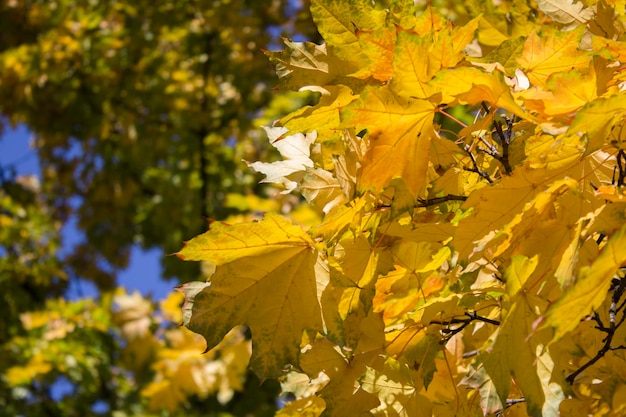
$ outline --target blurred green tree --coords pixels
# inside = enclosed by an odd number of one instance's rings
[[[9,318],[0,323],[0,410],[11,416],[164,415],[273,414],[278,385],[261,384],[247,372],[250,344],[246,328],[235,329],[223,345],[202,356],[203,341],[175,324],[180,322],[180,293],[159,302],[117,289],[116,273],[128,265],[132,245],[158,249],[165,254],[177,251],[181,242],[205,230],[209,218],[218,219],[275,206],[253,195],[264,196],[257,177],[241,160],[268,159],[265,135],[256,128],[304,104],[307,95],[280,95],[270,92],[278,81],[263,51],[279,41],[280,36],[318,38],[307,9],[296,1],[258,0],[209,1],[205,0],[126,1],[56,0],[0,0],[0,113],[5,123],[25,125],[32,132],[43,178],[37,179],[11,175],[8,167],[0,167],[0,294]],[[163,257],[164,276],[186,281],[198,278],[199,266],[170,257]],[[93,281],[101,293],[96,299],[65,300],[70,280]],[[61,240],[61,227],[73,219],[85,238],[71,248]]]

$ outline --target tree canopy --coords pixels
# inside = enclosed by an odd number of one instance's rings
[[[6,0],[2,4],[0,20],[8,30],[0,36],[0,111],[12,124],[25,123],[33,131],[42,168],[41,183],[2,172],[0,283],[11,317],[1,327],[0,407],[15,415],[139,415],[274,414],[276,396],[289,400],[276,415],[488,416],[620,415],[626,409],[625,304],[626,237],[625,14],[623,0],[522,0],[419,3],[412,0],[313,0],[302,10],[293,2],[118,2]],[[166,258],[164,275],[178,277],[182,284],[164,301],[116,288],[115,273],[126,265],[133,243],[179,255]],[[62,296],[69,280],[93,281],[101,291],[98,297],[70,301]],[[85,241],[63,254],[60,228],[75,217]],[[69,386],[69,395],[54,397],[59,385]]]
[[[32,132],[42,178],[21,178],[14,166],[0,166],[0,287],[9,315],[0,325],[0,408],[9,415],[158,415],[181,412],[202,414],[194,406],[241,415],[258,407],[261,414],[272,414],[278,386],[246,377],[250,343],[244,328],[232,334],[230,345],[203,356],[201,341],[179,327],[181,294],[161,301],[117,288],[117,273],[128,265],[131,247],[156,248],[163,254],[164,278],[174,277],[181,282],[198,279],[201,268],[168,255],[176,251],[184,240],[204,231],[209,219],[222,219],[256,210],[280,210],[280,203],[266,199],[272,192],[257,184],[258,176],[241,161],[270,158],[272,154],[257,127],[296,108],[309,100],[306,94],[278,94],[272,91],[278,80],[264,53],[283,36],[317,37],[307,8],[289,1],[153,1],[5,0],[0,2],[0,109],[3,124],[24,125]],[[68,285],[79,282],[93,282],[101,292],[93,299],[67,300]],[[75,225],[83,239],[77,243],[63,241],[62,233],[69,223]],[[246,391],[246,402],[229,401],[238,391]],[[154,282],[160,277],[142,276],[137,279]]]

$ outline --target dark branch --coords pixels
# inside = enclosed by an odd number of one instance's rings
[[[418,198],[418,207],[426,207],[430,206],[444,203],[450,201],[467,201],[467,196],[449,195],[427,199]]]
[[[596,311],[592,317],[597,324],[596,329],[606,333],[606,337],[603,340],[604,344],[601,349],[597,352],[595,356],[585,363],[575,371],[567,376],[566,380],[569,384],[573,384],[575,378],[602,358],[609,351],[626,349],[626,346],[621,345],[617,346],[611,346],[612,341],[616,332],[626,319],[626,316],[623,309],[624,301],[618,306],[626,289],[626,278],[617,277],[613,279],[610,290],[612,291],[611,298],[611,303],[609,309],[609,323],[608,327],[604,325]],[[619,321],[616,320],[617,314],[620,310],[622,315]]]
[[[512,171],[509,161],[509,146],[511,142],[513,133],[512,129],[513,125],[513,118],[504,117],[507,125],[507,130],[505,133],[502,128],[502,123],[499,121],[494,121],[494,126],[497,135],[500,141],[502,148],[502,153],[498,156],[494,156],[503,166],[507,175],[511,175]]]
[[[448,320],[441,321],[435,320],[430,322],[431,325],[434,324],[446,327],[440,330],[444,336],[440,344],[445,344],[450,338],[464,329],[474,321],[479,321],[494,325],[500,325],[499,321],[487,318],[479,315],[475,312],[466,312],[465,314],[466,318],[455,318]],[[449,327],[457,325],[459,327]]]
[[[469,146],[465,146],[465,150],[468,154],[472,162],[473,166],[473,168],[464,167],[463,169],[467,171],[476,173],[490,183],[493,183],[493,181],[490,177],[488,173],[479,169],[475,157],[471,151]]]

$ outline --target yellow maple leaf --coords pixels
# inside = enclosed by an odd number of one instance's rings
[[[523,167],[513,171],[512,175],[504,178],[498,183],[489,187],[484,187],[472,193],[463,206],[473,210],[471,214],[460,221],[452,242],[453,247],[458,251],[461,259],[471,257],[473,253],[482,253],[486,247],[476,244],[480,241],[484,244],[491,242],[500,228],[512,221],[518,213],[522,213],[526,204],[532,201],[541,192],[547,188],[541,184],[546,181],[545,170]]]
[[[550,90],[549,93],[535,88],[522,91],[518,96],[523,97],[527,108],[538,111],[549,116],[568,116],[572,117],[575,112],[590,102],[597,98],[597,80],[593,64],[587,74],[583,75],[578,71],[573,71],[555,74],[547,80],[546,85]]]
[[[296,42],[286,39],[282,39],[288,50],[276,52],[265,52],[269,59],[274,64],[276,73],[280,80],[280,86],[286,89],[294,90],[298,90],[303,87],[313,85],[325,85],[332,81],[332,79],[340,74],[335,73],[329,69],[341,68],[340,65],[333,65],[333,58],[329,57],[326,45],[319,45],[309,42]]]
[[[437,92],[427,84],[441,68],[455,67],[464,57],[463,48],[473,39],[474,33],[478,25],[478,19],[474,19],[463,26],[454,28],[450,26],[439,28],[435,33],[427,32],[421,35],[408,31],[399,31],[393,58],[393,78],[391,82],[391,89],[397,94],[406,98],[412,97],[427,98]]]
[[[624,114],[626,114],[626,95],[622,94],[606,98],[600,98],[589,103],[578,112],[568,129],[567,135],[585,136],[587,140],[587,144],[585,154],[589,154],[601,148],[605,143],[609,141],[607,137],[612,128],[622,122]]]
[[[394,46],[396,42],[396,31],[388,28],[384,28],[374,31],[366,31],[358,30],[356,33],[361,49],[368,59],[369,64],[365,66],[356,72],[350,75],[353,77],[364,79],[372,77],[380,81],[385,82],[392,78],[393,74],[393,69],[392,65],[394,52]]]
[[[320,339],[312,342],[303,355],[301,361],[301,367],[307,375],[316,375],[325,374],[329,379],[328,384],[316,394],[326,402],[326,414],[340,416],[359,415],[370,410],[378,405],[377,398],[365,390],[357,380],[366,372],[367,367],[378,369],[383,363],[382,351],[384,340],[382,321],[378,314],[369,314],[360,324],[358,343],[354,350],[347,355],[337,346],[325,339]]]
[[[290,131],[295,132],[310,132],[314,130],[317,132],[317,141],[322,142],[332,139],[338,132],[340,123],[340,110],[358,98],[348,86],[342,85],[331,85],[314,90],[322,93],[319,102],[314,106],[307,106],[300,109],[279,120],[279,123]]]
[[[611,281],[618,269],[626,263],[626,224],[611,236],[600,254],[591,265],[581,268],[575,282],[568,288],[560,299],[548,309],[543,327],[551,327],[555,330],[553,340],[557,341],[577,326],[583,317],[599,307],[607,296]]]
[[[264,220],[258,223],[229,226],[219,224],[210,231],[187,243],[181,254],[185,259],[208,260],[219,265],[208,283],[196,282],[184,284],[177,288],[187,296],[183,309],[183,324],[206,338],[208,349],[217,345],[228,332],[237,325],[244,324],[250,326],[254,348],[251,360],[251,367],[261,378],[274,377],[280,374],[285,364],[298,364],[298,348],[304,329],[311,329],[323,332],[323,326],[319,303],[319,285],[324,286],[328,279],[323,268],[316,267],[318,255],[309,236],[303,230],[277,215],[267,215]]]
[[[386,87],[376,88],[368,88],[361,94],[360,98],[342,111],[342,124],[368,130],[369,148],[362,162],[362,171],[358,186],[362,191],[373,190],[379,194],[394,178],[401,177],[412,195],[416,197],[425,189],[430,141],[433,131],[432,121],[434,116],[435,106],[427,100],[411,99],[407,100],[397,96]]]
[[[219,266],[245,257],[262,255],[283,249],[297,253],[312,247],[313,243],[309,236],[299,226],[295,226],[283,217],[272,213],[267,213],[261,222],[250,224],[241,224],[232,226],[221,222],[212,223],[210,230],[185,243],[184,248],[176,254],[180,259],[192,261],[209,261]]]
[[[501,107],[526,119],[533,120],[533,117],[518,104],[514,99],[511,93],[511,88],[505,83],[501,74],[495,72],[489,73],[477,68],[467,67],[461,67],[453,69],[440,71],[435,78],[430,84],[438,91],[442,94],[441,102],[450,104],[456,102],[463,104],[470,104],[475,105],[486,101],[495,107]]]
[[[361,381],[362,386],[366,391],[377,395],[381,404],[370,412],[376,416],[389,416],[408,417],[416,415],[431,415],[433,406],[427,397],[421,394],[423,386],[419,373],[391,358],[387,358],[384,369],[381,371],[368,367]]]
[[[541,36],[534,32],[529,35],[525,42],[522,54],[516,59],[533,85],[546,88],[547,79],[555,73],[566,72],[577,69],[582,70],[588,68],[591,56],[578,48],[585,26],[581,26],[575,30],[564,32],[553,29],[546,28]]]
[[[546,307],[544,301],[525,290],[537,263],[537,259],[529,259],[523,256],[513,256],[510,265],[505,272],[505,277],[507,284],[507,296],[505,302],[506,311],[495,340],[484,363],[485,368],[492,378],[502,402],[506,400],[511,389],[511,374],[526,398],[529,415],[543,415],[541,410],[552,406],[554,402],[559,403],[563,398],[562,393],[553,393],[550,389],[551,372],[553,367],[547,357],[540,365],[536,360],[536,351],[541,351],[542,347],[546,342],[544,334],[536,335],[529,337],[533,332],[533,323],[537,316],[536,311]]]

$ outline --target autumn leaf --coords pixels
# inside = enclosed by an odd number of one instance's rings
[[[234,326],[244,324],[249,326],[252,333],[253,351],[250,365],[261,378],[277,376],[286,364],[298,364],[298,346],[304,329],[316,329],[321,332],[323,327],[318,298],[318,286],[327,281],[322,269],[316,268],[317,256],[313,243],[305,232],[276,215],[269,215],[262,221],[255,224],[229,227],[220,225],[203,235],[190,241],[178,255],[185,259],[206,260],[219,265],[208,283],[188,283],[178,287],[186,296],[183,318],[183,324],[192,330],[203,335],[207,341],[207,349],[214,348]],[[221,239],[212,238],[218,234]]]
[[[306,169],[314,166],[313,162],[310,158],[310,146],[315,140],[317,136],[315,131],[306,135],[298,133],[290,136],[284,136],[289,131],[283,127],[266,128],[270,142],[280,153],[284,160],[271,163],[254,162],[248,165],[256,171],[265,174],[266,178],[261,182],[267,182],[283,184],[285,187],[284,193],[288,193],[295,189],[302,178]]]
[[[577,2],[574,0],[538,0],[537,5],[538,3],[539,8],[555,21],[564,24],[569,24],[575,21],[581,24],[585,24],[593,17],[594,13],[593,9],[590,7],[584,8],[584,4],[581,2]]]
[[[506,313],[498,331],[496,340],[484,362],[485,369],[491,376],[501,400],[503,404],[511,391],[511,376],[513,376],[524,394],[529,414],[537,416],[545,415],[556,416],[558,409],[544,407],[551,377],[551,369],[546,370],[547,363],[542,364],[543,368],[540,376],[536,369],[535,358],[535,349],[541,349],[542,341],[536,334],[530,341],[537,309],[542,307],[542,301],[523,289],[534,271],[536,264],[536,259],[528,259],[521,256],[517,256],[512,259],[511,264],[505,273],[509,309]],[[544,414],[549,409],[550,413]]]
[[[231,226],[227,224],[218,222],[211,225],[211,229],[207,232],[194,238],[186,243],[183,249],[176,254],[183,260],[202,261],[209,261],[219,266],[249,256],[259,256],[279,249],[293,250],[295,253],[312,248],[313,243],[308,236],[300,227],[294,225],[279,215],[267,213],[262,221],[249,225],[244,224]]]
[[[384,188],[393,178],[401,177],[412,195],[416,197],[424,190],[425,184],[434,109],[433,104],[425,100],[414,99],[406,100],[399,97],[386,88],[375,89],[366,89],[357,100],[342,111],[342,125],[349,124],[368,131],[369,147],[363,159],[361,176],[358,185],[359,190],[373,190],[379,194]]]
[[[601,98],[593,101],[584,106],[576,115],[568,129],[567,133],[573,135],[584,136],[587,140],[586,155],[600,149],[612,127],[617,123],[622,120],[623,116],[626,111],[626,95],[621,94],[607,98]]]
[[[558,341],[568,332],[575,328],[579,321],[593,310],[597,309],[605,299],[613,277],[617,271],[626,261],[626,226],[623,226],[611,236],[599,255],[592,264],[581,268],[574,283],[568,287],[563,295],[546,313],[546,321],[542,324],[544,328],[550,327],[554,328],[553,340]]]
[[[328,57],[326,45],[319,45],[308,42],[296,42],[286,39],[282,39],[288,50],[277,52],[266,52],[271,62],[274,64],[276,72],[280,80],[280,86],[285,89],[298,90],[303,87],[314,85],[324,85],[331,81],[335,76],[330,70],[330,65],[328,61],[333,58]],[[334,68],[339,65],[333,65]]]
[[[574,30],[567,32],[560,32],[555,29],[546,30],[541,36],[534,32],[529,35],[525,43],[521,56],[517,58],[518,63],[530,80],[532,85],[546,87],[546,82],[552,74],[574,70],[581,70],[588,67],[590,60],[590,56],[578,48],[583,32],[584,27],[582,26]]]
[[[430,83],[443,95],[440,100],[445,103],[457,101],[462,104],[479,104],[484,101],[489,103],[497,107],[500,107],[525,118],[532,120],[532,118],[514,99],[511,93],[511,89],[504,81],[502,75],[495,73],[490,74],[477,68],[467,67],[462,67],[451,70],[444,70],[438,73],[434,80]]]

